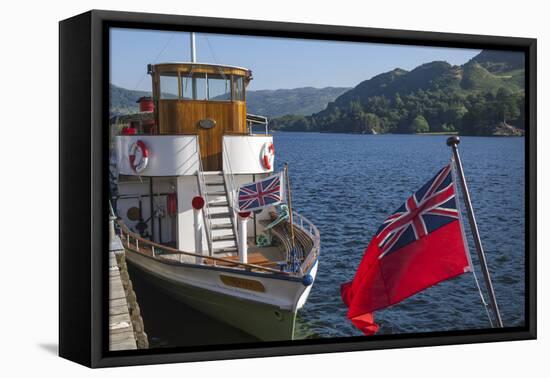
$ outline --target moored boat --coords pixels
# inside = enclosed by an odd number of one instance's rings
[[[266,118],[246,113],[246,87],[252,78],[251,70],[232,66],[191,62],[148,65],[148,71],[152,79],[153,95],[143,113],[121,119],[132,120],[120,128],[121,134],[113,137],[116,165],[116,190],[112,190],[112,201],[118,219],[119,231],[128,261],[149,275],[158,287],[176,296],[196,309],[263,340],[288,340],[293,338],[296,313],[305,304],[316,275],[320,250],[320,235],[315,225],[281,201],[252,212],[242,211],[237,200],[239,187],[277,177],[279,187],[289,187],[288,176],[274,172],[275,151]]]

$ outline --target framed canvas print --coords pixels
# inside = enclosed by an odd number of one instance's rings
[[[536,40],[521,38],[377,29],[103,11],[92,11],[60,22],[60,356],[91,367],[98,367],[528,339],[536,337],[535,159],[536,125]]]

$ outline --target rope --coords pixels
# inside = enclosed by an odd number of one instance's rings
[[[206,35],[203,35],[203,36],[206,41],[213,59],[215,64],[218,64],[218,61],[214,53],[214,51],[211,45],[210,41]],[[223,73],[222,74],[223,76]]]
[[[215,64],[217,65],[216,67],[219,72],[224,80],[225,80],[225,91],[227,94],[227,90],[228,82],[227,84],[228,79],[219,65],[218,61],[214,53],[214,51],[210,42],[209,38],[205,35],[203,36],[206,41],[211,54]]]
[[[472,271],[475,282],[480,296],[481,301],[483,305],[488,318],[491,326],[493,329],[494,327],[493,321],[488,309],[488,304],[485,299],[478,281],[476,273],[474,268],[472,268]]]
[[[173,33],[168,40],[164,46],[153,60],[151,61],[153,64],[158,62],[158,60],[160,57],[164,52],[170,43],[176,35],[176,33]],[[137,83],[133,90],[137,90],[138,88],[146,77],[147,77],[148,74],[146,72]]]

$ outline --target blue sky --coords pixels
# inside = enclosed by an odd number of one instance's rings
[[[403,69],[410,70],[423,63],[439,60],[443,60],[456,65],[464,63],[480,52],[480,50],[343,42],[264,37],[237,36],[197,33],[196,38],[197,62],[225,64],[246,67],[253,71],[254,80],[249,85],[248,90],[294,88],[310,86],[320,88],[329,86],[342,87],[352,87],[371,77],[398,67]],[[111,83],[128,89],[151,90],[151,79],[146,73],[147,64],[178,61],[190,61],[189,33],[180,32],[125,29],[111,29]]]

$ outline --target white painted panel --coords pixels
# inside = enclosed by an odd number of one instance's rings
[[[186,177],[178,177],[177,182],[178,204],[178,249],[189,252],[195,252],[194,228],[193,209],[191,204],[193,197],[199,195],[197,180],[196,176]],[[205,254],[207,254],[208,246],[206,236],[206,234],[203,234],[203,249]]]
[[[197,143],[196,136],[182,135],[183,136],[169,135],[133,135],[129,136],[115,136],[115,142],[117,158],[117,163],[120,174],[137,176],[138,174],[131,168],[129,160],[129,151],[132,144],[139,140],[144,142],[149,152],[149,157],[147,167],[138,175],[143,176],[175,176],[194,175],[198,168],[198,161],[199,157],[197,149]]]
[[[261,151],[264,144],[273,142],[273,136],[265,135],[267,136],[224,136],[223,149],[224,147],[223,158],[223,168],[225,172],[233,172],[233,174],[257,174],[271,172],[273,171],[273,166],[270,170],[263,168],[262,161]],[[275,152],[275,159],[277,158]]]

